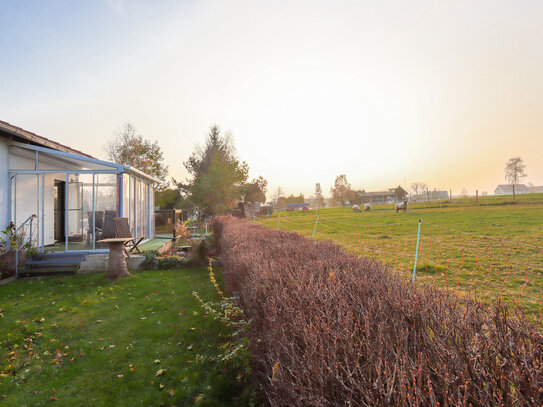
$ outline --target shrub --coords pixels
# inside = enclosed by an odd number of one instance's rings
[[[204,239],[194,242],[191,249],[190,248],[190,253],[188,261],[188,265],[192,267],[196,267],[204,265],[208,263],[209,245],[207,239]]]
[[[147,270],[166,269],[170,269],[179,268],[183,267],[187,265],[187,261],[183,258],[178,256],[161,256],[159,252],[155,250],[151,251],[147,251],[142,253],[145,258],[143,264],[143,268]]]
[[[321,406],[406,405],[541,405],[543,401],[543,338],[521,315],[509,316],[507,308],[497,305],[491,310],[432,287],[422,285],[417,287],[386,269],[384,265],[370,259],[359,258],[344,252],[336,245],[329,242],[315,242],[294,233],[279,232],[232,218],[219,218],[215,224],[216,243],[221,252],[228,296],[236,294],[245,319],[253,321],[246,333],[250,339],[253,370],[262,392],[272,406],[302,405]]]

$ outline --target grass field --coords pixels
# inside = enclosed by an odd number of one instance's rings
[[[198,405],[219,406],[238,405],[234,402],[244,391],[249,394],[243,378],[238,377],[240,372],[209,360],[220,353],[222,344],[228,340],[228,330],[223,324],[207,316],[191,292],[196,291],[206,300],[216,300],[217,296],[204,268],[197,269],[133,272],[133,277],[122,279],[115,283],[108,283],[102,274],[94,274],[44,278],[39,280],[19,280],[0,287],[0,406],[17,406],[59,405],[68,406],[141,406]]]
[[[483,302],[491,302],[500,298],[504,301],[520,304],[531,319],[540,321],[543,286],[543,194],[518,195],[516,201],[509,197],[481,197],[477,203],[474,198],[458,199],[450,201],[410,204],[407,213],[395,213],[393,205],[374,206],[370,212],[354,213],[350,208],[322,209],[318,211],[318,222],[315,230],[317,215],[316,210],[275,214],[271,217],[256,221],[268,227],[297,232],[310,237],[314,234],[314,239],[331,239],[341,244],[354,253],[379,259],[407,277],[412,277],[417,244],[418,220],[422,221],[416,277],[416,281],[425,281],[469,295]]]

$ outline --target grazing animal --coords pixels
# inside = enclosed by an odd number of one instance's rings
[[[396,213],[397,213],[401,210],[403,210],[404,214],[406,212],[408,205],[408,203],[406,199],[404,199],[404,201],[400,203],[396,203],[395,207],[396,209]]]
[[[367,212],[371,210],[371,204],[367,203],[364,206],[364,211]]]
[[[354,212],[361,212],[361,210],[359,206],[357,205],[353,205],[352,210]]]

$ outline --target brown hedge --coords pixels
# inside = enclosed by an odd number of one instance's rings
[[[251,322],[249,334],[256,380],[266,400],[274,406],[453,405],[543,405],[543,337],[520,316],[509,317],[506,309],[498,306],[489,311],[474,303],[462,302],[455,296],[431,287],[420,287],[414,290],[412,285],[389,271],[381,263],[347,254],[331,242],[315,242],[294,233],[279,232],[232,218],[218,218],[215,223],[216,248],[221,254],[227,292],[238,297],[239,304]]]

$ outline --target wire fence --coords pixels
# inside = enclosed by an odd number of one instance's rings
[[[424,221],[393,222],[378,224],[369,224],[346,218],[336,218],[322,213],[317,215],[264,217],[255,217],[254,221],[266,226],[302,234],[314,239],[333,240],[352,253],[379,260],[389,265],[391,269],[413,279],[414,283],[427,282],[487,304],[502,302],[517,306],[539,327],[542,322],[543,302],[543,247],[531,244],[467,232]]]

